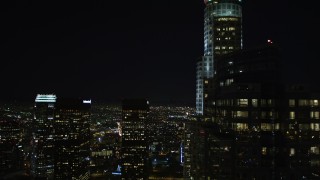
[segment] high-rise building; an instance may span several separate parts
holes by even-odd
[[[32,144],[31,165],[31,175],[37,179],[43,178],[44,179],[53,179],[54,167],[54,160],[53,156],[54,152],[53,153],[54,147],[54,130],[53,126],[54,122],[54,113],[55,105],[57,97],[53,94],[37,94],[35,101],[34,109],[33,132]]]
[[[90,136],[90,114],[91,100],[69,99],[57,98],[57,96],[53,94],[38,94],[35,99],[33,129],[31,163],[31,174],[34,179],[89,179]]]
[[[91,100],[73,99],[60,99],[60,97],[57,101],[55,113],[54,124],[54,130],[55,128],[54,137],[54,179],[77,179],[82,180],[89,179],[90,175],[89,170],[90,142],[90,118]]]
[[[147,125],[149,110],[149,102],[145,99],[124,99],[122,102],[122,120],[121,127],[122,131],[121,154],[122,154],[121,161],[121,166],[122,179],[131,180],[135,179],[136,180],[148,179],[148,168],[147,170],[148,155]]]
[[[275,169],[281,169],[282,165],[279,163],[286,156],[282,154],[283,136],[280,126],[283,123],[281,105],[283,93],[280,73],[281,69],[280,52],[276,46],[269,45],[259,48],[239,51],[224,55],[217,64],[217,73],[215,78],[214,111],[214,121],[232,134],[233,144],[232,148],[234,161],[233,168],[233,177],[238,179],[261,179],[265,177],[270,180],[275,178]],[[266,149],[268,149],[268,156],[267,154]]]
[[[320,94],[313,92],[310,86],[306,85],[287,85],[285,89],[285,95],[283,98],[283,103],[284,107],[282,109],[283,113],[281,116],[283,121],[279,124],[282,131],[284,142],[282,140],[281,159],[275,162],[283,167],[279,168],[275,167],[275,173],[276,177],[283,177],[283,179],[319,179],[320,175],[320,144],[319,146],[320,138],[320,124],[319,119],[320,107],[319,103],[320,99]],[[272,148],[265,146],[262,149],[265,157],[272,155]]]
[[[220,55],[226,54],[232,52],[236,50],[242,49],[242,13],[241,0],[205,0],[204,21],[204,55],[197,60],[196,87],[196,110],[197,114],[201,115],[205,114],[206,108],[208,105],[213,86],[210,85],[215,74],[215,70],[216,62]]]
[[[208,121],[190,121],[184,123],[185,127],[185,132],[183,141],[184,143],[184,175],[183,173],[184,179],[235,179],[233,175],[234,169],[233,167],[234,161],[232,149],[233,145],[233,139],[231,134],[227,132],[220,128],[218,124]]]
[[[209,138],[205,138],[208,143],[213,142],[211,146],[201,153],[206,154],[212,150],[213,158],[209,158],[215,166],[209,166],[209,168],[215,167],[214,177],[222,177],[228,175],[233,179],[318,179],[320,173],[319,148],[318,141],[319,143],[319,94],[315,94],[310,91],[306,90],[306,86],[294,85],[287,85],[282,81],[281,74],[282,70],[281,55],[278,48],[271,44],[265,46],[248,50],[243,50],[227,54],[220,58],[217,64],[217,69],[214,83],[215,93],[214,91],[213,122],[219,126],[219,132],[214,135],[213,141]],[[227,153],[232,157],[233,162],[231,166],[222,166],[222,163],[226,161],[226,157],[220,156],[221,152]],[[229,145],[222,143],[226,140],[223,132],[228,132],[228,136]],[[220,174],[224,171],[232,169],[231,174]],[[224,145],[219,148],[215,148],[217,144]]]
[[[53,140],[54,132],[53,128],[54,108],[56,101],[56,95],[50,94],[37,94],[35,101],[34,110],[33,133],[32,144],[31,167],[31,174],[36,178],[42,178],[53,179],[53,168],[54,170],[53,161]]]

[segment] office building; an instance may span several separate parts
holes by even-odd
[[[55,130],[54,137],[54,179],[77,179],[82,180],[89,179],[90,175],[89,170],[90,144],[90,118],[91,100],[74,99],[70,99],[64,98],[65,99],[58,98],[56,105],[55,116],[53,125]]]
[[[90,114],[91,100],[60,98],[53,94],[38,94],[35,99],[34,112],[32,145],[31,164],[31,176],[35,179],[79,179],[84,180],[90,178],[89,167],[90,145]]]
[[[196,79],[196,110],[197,114],[201,115],[205,114],[206,108],[209,104],[208,99],[210,99],[211,94],[213,90],[213,86],[209,84],[212,80],[215,74],[216,68],[216,62],[220,55],[226,54],[232,52],[236,50],[242,49],[242,13],[241,0],[205,0],[204,19],[204,55],[197,60]]]
[[[122,154],[121,161],[121,167],[122,179],[130,180],[137,180],[148,179],[148,164],[147,166],[148,158],[148,148],[147,125],[149,110],[149,102],[145,99],[124,99],[122,102],[122,120],[121,127],[122,131],[121,154]]]
[[[211,122],[198,122],[189,128],[193,135],[190,139],[189,152],[190,161],[188,169],[189,175],[194,178],[202,178],[243,179],[317,179],[320,173],[319,169],[320,165],[319,140],[319,94],[314,93],[305,85],[287,85],[282,79],[281,55],[278,48],[271,44],[253,49],[238,51],[221,56],[218,61],[214,83],[213,113]],[[207,172],[202,169],[211,170]],[[213,126],[209,126],[213,122]],[[191,148],[195,146],[199,148]]]
[[[275,176],[275,169],[280,169],[282,165],[275,161],[282,161],[283,137],[280,126],[282,123],[281,112],[281,103],[284,92],[282,92],[282,83],[280,73],[281,70],[280,65],[281,56],[277,47],[272,45],[268,45],[260,48],[239,51],[225,55],[218,60],[217,65],[217,73],[215,78],[214,111],[213,120],[232,135],[234,140],[232,148],[234,161],[233,168],[233,177],[239,179],[260,179],[266,177],[272,180]],[[265,148],[274,150],[265,156]]]
[[[184,179],[234,179],[234,159],[233,146],[234,140],[232,134],[220,128],[218,124],[208,121],[190,121],[184,123],[185,128],[185,132],[183,142],[184,153],[183,172]]]
[[[36,97],[34,107],[33,134],[32,140],[31,141],[32,145],[31,164],[31,174],[34,178],[39,179],[53,179],[54,167],[54,126],[53,128],[54,122],[54,113],[57,96],[53,94],[38,94]]]
[[[281,157],[282,157],[278,162],[282,167],[280,170],[276,169],[275,173],[276,177],[283,177],[283,179],[319,179],[320,175],[320,121],[319,123],[320,117],[319,115],[320,109],[319,103],[320,99],[320,92],[316,93],[312,91],[312,86],[308,85],[294,84],[290,84],[285,87],[283,100],[282,117],[281,115],[282,121],[280,124],[284,140],[282,146],[283,147]],[[272,148],[268,147],[262,147],[263,152],[265,152],[265,156],[270,156],[272,152]]]

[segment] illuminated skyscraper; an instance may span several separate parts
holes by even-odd
[[[149,102],[144,99],[126,99],[122,101],[122,148],[121,146],[122,154],[121,162],[122,166],[121,171],[122,175],[122,179],[129,179],[140,180],[148,178],[147,167],[148,151],[147,130],[146,121],[148,120],[149,108]]]
[[[53,127],[54,121],[54,111],[57,97],[53,94],[37,94],[35,101],[34,110],[33,133],[32,144],[31,167],[31,173],[33,177],[37,179],[41,178],[46,179],[53,179],[54,165],[53,151],[54,149],[54,131]]]
[[[54,179],[77,179],[82,180],[89,179],[90,174],[89,173],[90,137],[90,118],[91,100],[73,99],[61,99],[59,98],[57,102],[56,107],[54,122],[55,135],[54,142]]]
[[[89,173],[90,127],[90,115],[91,101],[89,100],[56,98],[58,96],[51,94],[38,94],[35,99],[34,114],[32,146],[31,167],[31,174],[34,179],[89,179],[90,174]]]
[[[196,106],[197,114],[203,115],[207,105],[208,105],[208,100],[210,97],[210,93],[212,89],[210,85],[215,74],[215,66],[216,62],[220,55],[225,54],[232,52],[236,50],[242,49],[242,13],[241,0],[205,0],[204,21],[204,55],[197,61],[196,88]]]

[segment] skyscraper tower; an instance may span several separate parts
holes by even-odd
[[[147,168],[148,150],[147,132],[146,122],[148,118],[149,110],[149,102],[144,99],[126,99],[122,101],[122,148],[121,146],[122,155],[121,162],[122,166],[121,171],[122,175],[122,179],[131,179],[140,180],[148,178]]]
[[[77,179],[84,180],[89,179],[90,131],[90,116],[91,100],[60,98],[53,94],[38,94],[35,99],[34,114],[32,146],[31,165],[31,174],[33,179]]]
[[[56,104],[55,116],[54,121],[55,136],[54,141],[54,179],[73,179],[86,180],[90,177],[89,173],[90,139],[90,118],[91,100],[87,100],[68,98],[59,98]]]
[[[32,176],[36,179],[53,179],[54,167],[54,156],[53,158],[54,150],[54,130],[53,126],[54,120],[54,113],[57,96],[53,94],[37,94],[35,101],[34,109],[33,132],[32,144],[31,167],[31,172]]]
[[[203,0],[206,6],[204,10],[204,55],[197,61],[196,88],[196,110],[198,115],[203,115],[207,105],[210,94],[212,90],[210,84],[213,79],[215,72],[215,65],[220,55],[227,54],[236,50],[242,49],[242,13],[241,0]]]

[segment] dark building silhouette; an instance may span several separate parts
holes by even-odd
[[[276,176],[283,177],[289,179],[319,179],[320,175],[320,127],[319,116],[320,108],[319,104],[320,98],[320,93],[313,92],[310,85],[291,84],[285,87],[285,94],[283,98],[281,112],[282,110],[281,117],[280,128],[283,139],[281,147],[283,148],[281,152],[282,152],[280,159],[276,157],[276,165],[281,168],[275,169]],[[272,148],[268,147],[263,147],[269,156],[272,152]]]
[[[231,148],[233,155],[233,177],[240,179],[253,179],[251,178],[261,179],[265,178],[272,179],[275,177],[275,168],[279,168],[274,160],[281,161],[282,153],[281,154],[283,137],[280,127],[281,119],[278,113],[282,113],[280,104],[283,96],[280,72],[280,62],[281,58],[280,53],[277,47],[269,45],[261,48],[240,51],[225,55],[217,61],[217,75],[214,82],[215,88],[213,106],[213,121],[220,125],[221,128],[230,133],[233,141]],[[270,148],[274,151],[266,155],[263,154],[266,147]]]
[[[233,142],[232,134],[222,131],[218,124],[212,122],[206,121],[191,121],[185,122],[184,149],[184,179],[233,179],[234,164],[234,153],[232,152]]]
[[[186,132],[189,137],[189,162],[185,168],[187,177],[197,179],[207,178],[230,179],[316,179],[320,176],[319,129],[319,105],[320,95],[314,93],[304,85],[288,85],[282,79],[281,55],[278,48],[271,44],[254,49],[238,51],[224,55],[217,59],[216,74],[213,80],[213,90],[209,108],[211,113],[207,118],[199,117],[199,122],[192,122]]]
[[[21,140],[23,136],[23,130],[19,121],[19,119],[17,119],[11,116],[6,116],[6,112],[2,111],[0,111],[0,164],[0,177],[13,171],[22,170],[23,166],[23,149]]]
[[[148,100],[144,99],[123,99],[122,102],[122,115],[121,132],[122,136],[121,153],[122,154],[121,161],[121,167],[122,179],[129,179],[133,180],[142,179],[148,179],[148,171],[147,167],[148,161],[148,150],[147,129],[147,125],[149,110],[149,104]]]

